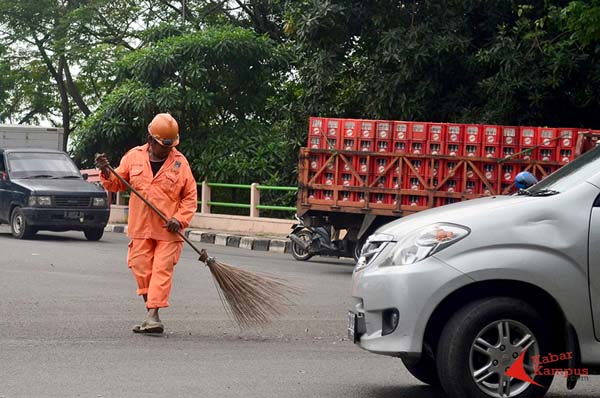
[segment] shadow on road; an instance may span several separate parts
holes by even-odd
[[[367,388],[367,394],[366,396],[374,398],[446,398],[447,396],[442,389],[424,385],[420,385],[418,386],[401,386],[375,387]]]
[[[59,233],[53,234],[49,232],[45,233],[43,232],[39,232],[26,240],[33,241],[38,241],[73,242],[77,242],[82,241],[87,242],[87,240],[83,234],[83,231],[81,234],[81,238],[76,237],[67,235],[59,235]],[[0,239],[7,239],[16,240],[10,232],[0,232]],[[100,243],[103,241],[101,240],[93,243]]]
[[[313,258],[303,263],[308,264],[326,264],[344,266],[354,267],[355,263],[351,260],[342,259],[330,258],[324,257],[326,258]],[[302,262],[297,262],[300,263]]]

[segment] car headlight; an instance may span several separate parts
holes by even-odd
[[[466,237],[471,232],[468,228],[460,225],[445,223],[436,223],[417,230],[409,234],[399,241],[394,249],[394,253],[391,264],[394,265],[407,265],[416,263],[436,253]]]
[[[361,250],[361,254],[356,265],[356,269],[357,271],[365,267],[372,262],[383,249],[390,243],[394,242],[394,238],[392,235],[382,234],[374,234],[369,237],[363,246]]]
[[[106,198],[100,197],[94,197],[92,201],[92,206],[95,207],[106,207],[107,202]]]
[[[28,204],[30,206],[51,206],[52,204],[52,197],[50,196],[37,196],[33,195],[29,197]]]

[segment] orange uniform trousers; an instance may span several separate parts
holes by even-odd
[[[168,241],[149,239],[134,239],[129,242],[128,257],[128,265],[132,272],[138,285],[137,295],[147,295],[146,307],[149,309],[156,308],[163,308],[169,306],[169,298],[172,285],[172,278],[174,267],[178,261],[183,247],[183,241]]]

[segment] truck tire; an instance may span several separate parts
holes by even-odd
[[[533,307],[521,300],[508,297],[492,297],[473,302],[460,309],[448,322],[443,329],[437,350],[436,361],[440,383],[450,398],[461,398],[465,397],[480,398],[500,397],[511,398],[536,398],[543,397],[551,385],[554,376],[533,375],[532,355],[546,355],[551,351],[549,331],[550,327]],[[525,363],[519,369],[526,372],[539,386],[504,374],[516,360],[526,346]]]
[[[299,261],[306,261],[310,259],[313,255],[309,251],[305,250],[298,245],[292,241],[291,253],[294,258]],[[297,233],[298,238],[306,242],[311,242],[311,232],[307,230],[303,230]]]
[[[99,241],[102,237],[104,232],[104,228],[90,228],[92,229],[88,229],[84,230],[84,234],[87,240],[92,241]]]
[[[35,229],[28,225],[27,221],[21,208],[16,206],[11,213],[11,232],[13,236],[18,239],[25,239],[29,238],[35,234]]]
[[[432,358],[426,357],[424,353],[421,358],[417,359],[406,359],[402,358],[402,362],[411,375],[420,381],[426,384],[433,386],[439,386],[440,382],[435,362]]]

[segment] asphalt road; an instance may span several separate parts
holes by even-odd
[[[81,233],[40,233],[34,240],[14,241],[4,225],[0,230],[0,398],[27,397],[241,397],[248,398],[295,397],[444,398],[444,394],[413,379],[398,359],[375,355],[361,350],[346,340],[345,326],[352,269],[350,261],[323,258],[305,263],[296,262],[290,256],[201,244],[221,261],[247,269],[277,275],[304,289],[290,313],[267,328],[256,330],[240,330],[224,313],[208,269],[196,260],[195,252],[186,247],[175,272],[171,306],[160,313],[167,330],[162,338],[132,334],[131,327],[143,319],[145,310],[142,301],[135,294],[135,283],[125,263],[127,239],[123,234],[109,233],[99,242],[87,242]],[[596,397],[600,395],[599,377],[581,381],[575,392],[566,391],[563,379],[555,381],[548,397]]]

